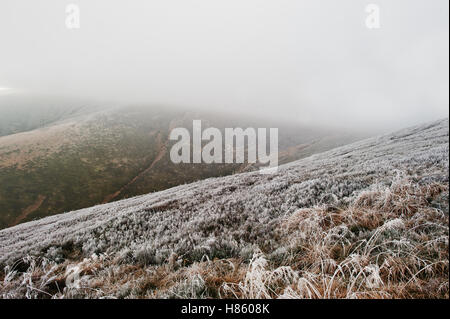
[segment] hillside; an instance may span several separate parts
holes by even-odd
[[[133,198],[32,221],[0,231],[0,263],[7,266],[1,276],[0,295],[4,297],[57,298],[67,297],[164,298],[204,298],[208,297],[255,298],[449,298],[448,259],[448,225],[449,121],[446,119],[346,145],[281,166],[276,174],[264,175],[254,172],[204,180]],[[74,271],[79,275],[74,286],[67,285],[67,279]]]
[[[174,165],[169,158],[171,142],[167,139],[172,128],[179,127],[192,128],[192,119],[201,119],[205,125],[217,127],[264,127],[274,124],[246,118],[238,120],[204,112],[189,112],[161,107],[137,106],[105,107],[96,106],[93,102],[86,105],[78,101],[63,101],[55,99],[16,100],[11,104],[2,96],[0,108],[0,118],[8,118],[9,112],[16,120],[10,119],[5,124],[26,130],[0,137],[0,229],[44,217],[160,190],[210,177],[223,176],[253,168],[246,165],[210,165],[196,164]],[[280,162],[284,163],[360,139],[359,134],[319,128],[313,129],[291,125],[280,127]],[[25,129],[38,125],[43,120],[43,125],[29,130]],[[1,122],[0,127],[7,129]]]

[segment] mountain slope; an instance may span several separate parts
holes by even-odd
[[[0,262],[5,265],[30,255],[48,258],[46,265],[56,262],[55,269],[63,273],[69,265],[76,264],[83,269],[81,282],[87,287],[96,288],[97,292],[68,288],[59,293],[49,283],[47,293],[55,296],[172,297],[311,297],[315,298],[334,297],[448,297],[448,211],[449,121],[445,119],[440,121],[361,141],[281,166],[275,175],[260,175],[256,171],[220,178],[213,178],[163,191],[30,222],[0,231]],[[2,289],[4,297],[24,294],[27,288],[20,285],[21,278],[16,272]],[[26,274],[32,265],[28,259],[17,263]],[[36,292],[36,297],[46,297]]]

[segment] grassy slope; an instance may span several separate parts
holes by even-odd
[[[250,173],[203,181],[170,189],[160,192],[44,219],[0,231],[0,253],[2,264],[18,261],[15,267],[6,269],[0,290],[4,297],[28,296],[33,297],[167,297],[328,298],[387,298],[448,297],[448,154],[449,148],[448,119],[345,146],[283,166],[277,174],[268,176]],[[65,287],[66,270],[76,264],[81,270],[80,288]],[[33,273],[32,286],[20,284]],[[26,255],[36,256],[21,260]]]

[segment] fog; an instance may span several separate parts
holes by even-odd
[[[66,6],[71,1],[51,0],[1,0],[0,8],[0,97],[8,92],[54,94],[127,103],[163,104],[169,106],[225,110],[239,114],[254,114],[303,123],[355,128],[376,127],[402,127],[448,116],[448,54],[448,0],[372,0],[380,9],[380,29],[369,29],[366,25],[368,1],[350,0],[158,0],[113,1],[109,0],[72,0],[80,9],[80,29],[69,29],[66,25]]]

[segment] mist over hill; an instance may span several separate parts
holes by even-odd
[[[0,95],[0,137],[4,136],[33,130],[51,125],[55,123],[96,111],[108,108],[105,103],[93,102],[89,100],[78,99],[59,96],[38,94],[32,93],[15,92],[8,94]]]

